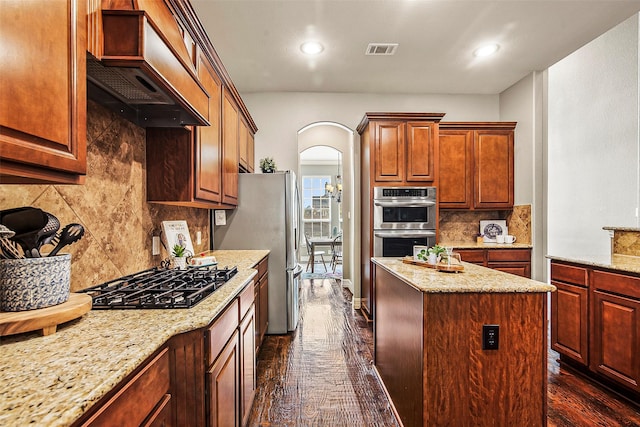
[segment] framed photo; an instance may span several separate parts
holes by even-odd
[[[179,244],[185,248],[189,255],[195,255],[194,250],[190,236],[186,220],[177,220],[175,221],[163,221],[162,223],[163,239],[165,243],[165,247],[170,255],[174,245]]]
[[[484,242],[496,242],[496,236],[501,234],[506,236],[508,233],[506,222],[506,220],[481,220],[479,232],[484,236]]]

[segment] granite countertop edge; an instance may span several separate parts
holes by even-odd
[[[621,272],[626,273],[640,274],[640,256],[622,255],[617,254],[607,255],[585,254],[587,255],[546,255],[546,258],[555,261],[567,262],[587,266],[597,267]]]
[[[260,260],[269,254],[268,250],[244,250],[228,251],[213,251],[220,265],[238,265],[238,273],[221,288],[194,307],[187,309],[149,310],[91,310],[80,318],[60,326],[55,334],[40,337],[37,332],[9,336],[0,338],[0,425],[9,427],[27,425],[68,426],[83,415],[87,410],[175,335],[205,327],[211,323],[222,311],[257,274],[255,267]]]
[[[373,257],[373,262],[416,289],[425,293],[541,293],[552,292],[556,290],[555,286],[545,283],[469,263],[463,262],[464,271],[460,273],[450,273],[438,271],[432,268],[404,263],[401,258],[385,257]]]

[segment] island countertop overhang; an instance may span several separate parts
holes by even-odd
[[[393,257],[371,257],[372,262],[388,271],[414,288],[425,293],[543,293],[556,291],[556,287],[552,285],[464,262],[463,261],[464,271],[460,273],[453,273],[437,271],[432,268],[403,263],[401,258]]]

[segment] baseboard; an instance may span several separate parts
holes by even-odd
[[[353,309],[358,310],[360,310],[361,306],[361,299],[357,298],[352,298],[352,305]]]
[[[344,288],[348,288],[352,295],[354,294],[354,289],[353,282],[349,279],[344,279],[343,277],[342,281],[342,285]]]

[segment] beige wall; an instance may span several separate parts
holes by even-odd
[[[58,217],[62,225],[73,222],[81,223],[87,232],[81,240],[62,251],[72,253],[72,290],[78,290],[157,265],[167,254],[163,248],[161,256],[151,256],[152,235],[159,232],[161,221],[182,219],[187,220],[196,252],[209,248],[208,210],[165,206],[146,202],[145,146],[145,130],[134,125],[90,101],[87,114],[87,151],[88,171],[85,185],[0,185],[0,210],[22,206],[32,206],[40,208]],[[202,234],[202,245],[195,245],[195,234],[199,230]]]

